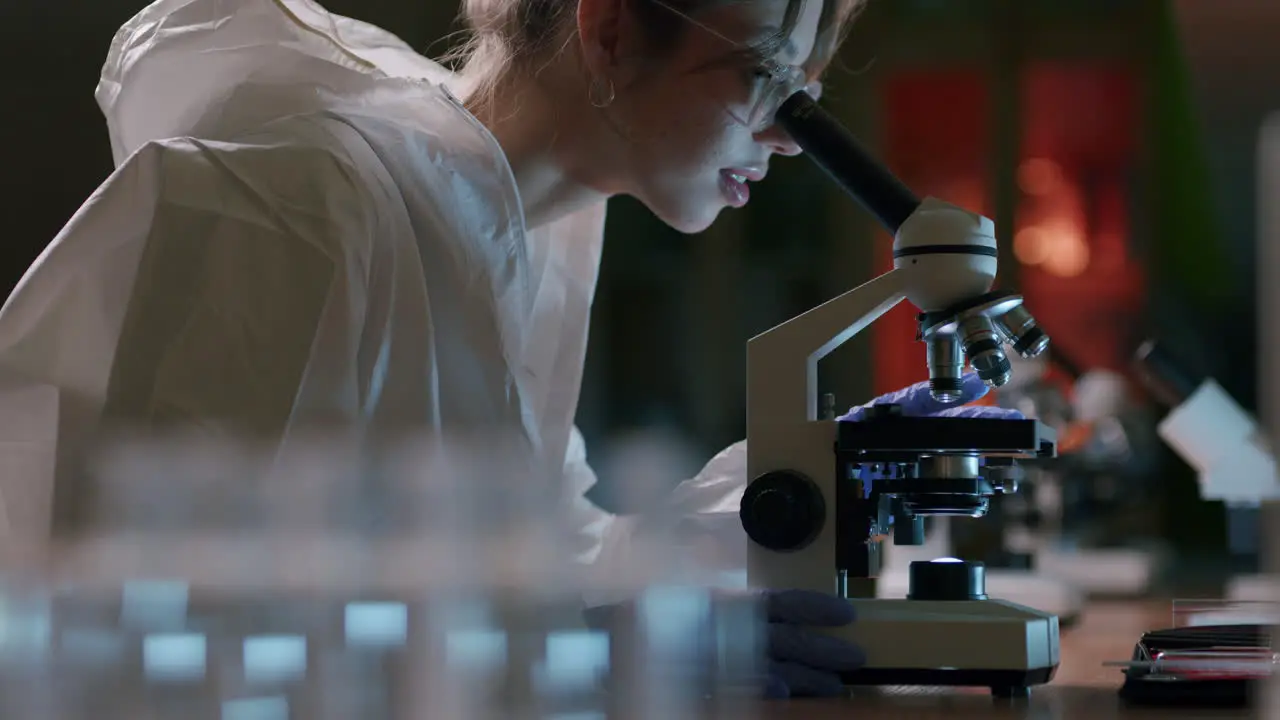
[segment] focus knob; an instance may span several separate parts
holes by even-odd
[[[794,471],[777,471],[764,474],[749,484],[745,490],[740,505],[740,519],[745,532],[752,541],[774,552],[793,552],[804,548],[816,539],[825,524],[826,505],[820,490],[812,480]]]

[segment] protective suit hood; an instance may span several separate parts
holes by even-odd
[[[418,54],[395,35],[363,22],[331,13],[309,0],[158,0],[126,23],[113,38],[95,95],[106,119],[116,165],[150,141],[183,136],[221,139],[283,117],[339,107],[388,110],[388,100],[404,100],[403,93],[420,98],[431,94],[421,83],[451,84],[456,92],[459,78],[442,66]]]

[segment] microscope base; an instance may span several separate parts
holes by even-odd
[[[986,568],[985,583],[987,595],[1024,606],[1036,608],[1048,614],[1058,616],[1060,626],[1068,626],[1076,621],[1082,612],[1085,602],[1085,594],[1065,581],[1039,571],[1017,570],[998,568]],[[895,568],[876,579],[876,596],[881,599],[899,599],[908,596],[910,588],[909,572]]]
[[[849,685],[987,686],[998,696],[1013,697],[1025,695],[1028,687],[1049,683],[1059,663],[1059,624],[1056,616],[1002,600],[926,601],[899,599],[852,599],[858,617],[854,625],[826,631],[862,647],[869,661],[864,668],[844,678]]]

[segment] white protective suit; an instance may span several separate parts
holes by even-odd
[[[580,433],[573,427],[602,242],[604,204],[527,232],[514,179],[494,139],[445,88],[459,80],[382,29],[329,13],[307,0],[159,0],[125,24],[112,43],[96,95],[109,127],[116,169],[33,265],[0,313],[0,372],[22,383],[58,390],[58,473],[70,466],[102,417],[190,419],[286,435],[294,428],[329,423],[378,427],[522,427],[549,463],[564,467],[564,502],[573,504],[579,558],[620,569],[636,519],[610,517],[582,497],[594,482]],[[737,559],[746,540],[736,524],[736,504],[746,477],[741,445],[717,457],[703,474],[682,486],[666,511],[730,533],[726,549]],[[23,492],[10,488],[8,514],[23,515]]]

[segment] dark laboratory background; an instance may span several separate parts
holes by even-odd
[[[1163,412],[1129,376],[1132,351],[1142,338],[1156,333],[1189,363],[1214,376],[1250,411],[1256,406],[1255,257],[1255,147],[1262,117],[1279,106],[1280,3],[1189,0],[870,0],[828,82],[827,102],[917,193],[937,195],[994,217],[1002,238],[1002,284],[1019,290],[1054,341],[1054,372],[1067,390],[1078,374],[1099,369],[1124,373],[1153,421]],[[613,201],[579,420],[602,471],[593,497],[606,506],[617,506],[608,457],[623,440],[647,435],[678,438],[699,461],[744,436],[744,341],[888,268],[890,238],[803,159],[778,162],[744,211],[728,213],[710,231],[692,238],[666,229],[633,201]],[[112,32],[145,4],[140,0],[98,0],[76,4],[16,0],[0,4],[0,66],[7,68],[0,125],[6,146],[1,180],[5,205],[0,281],[5,293],[112,167],[106,132],[92,95]],[[1095,503],[1122,541],[1141,534],[1185,558],[1227,556],[1226,514],[1220,504],[1200,500],[1192,471],[1157,442],[1145,450],[1153,455],[1115,503]],[[869,333],[839,349],[822,367],[822,384],[844,408],[926,377],[923,347],[913,341],[913,314],[902,306]],[[442,53],[458,28],[454,0],[327,0],[328,9],[384,26],[430,56]]]

